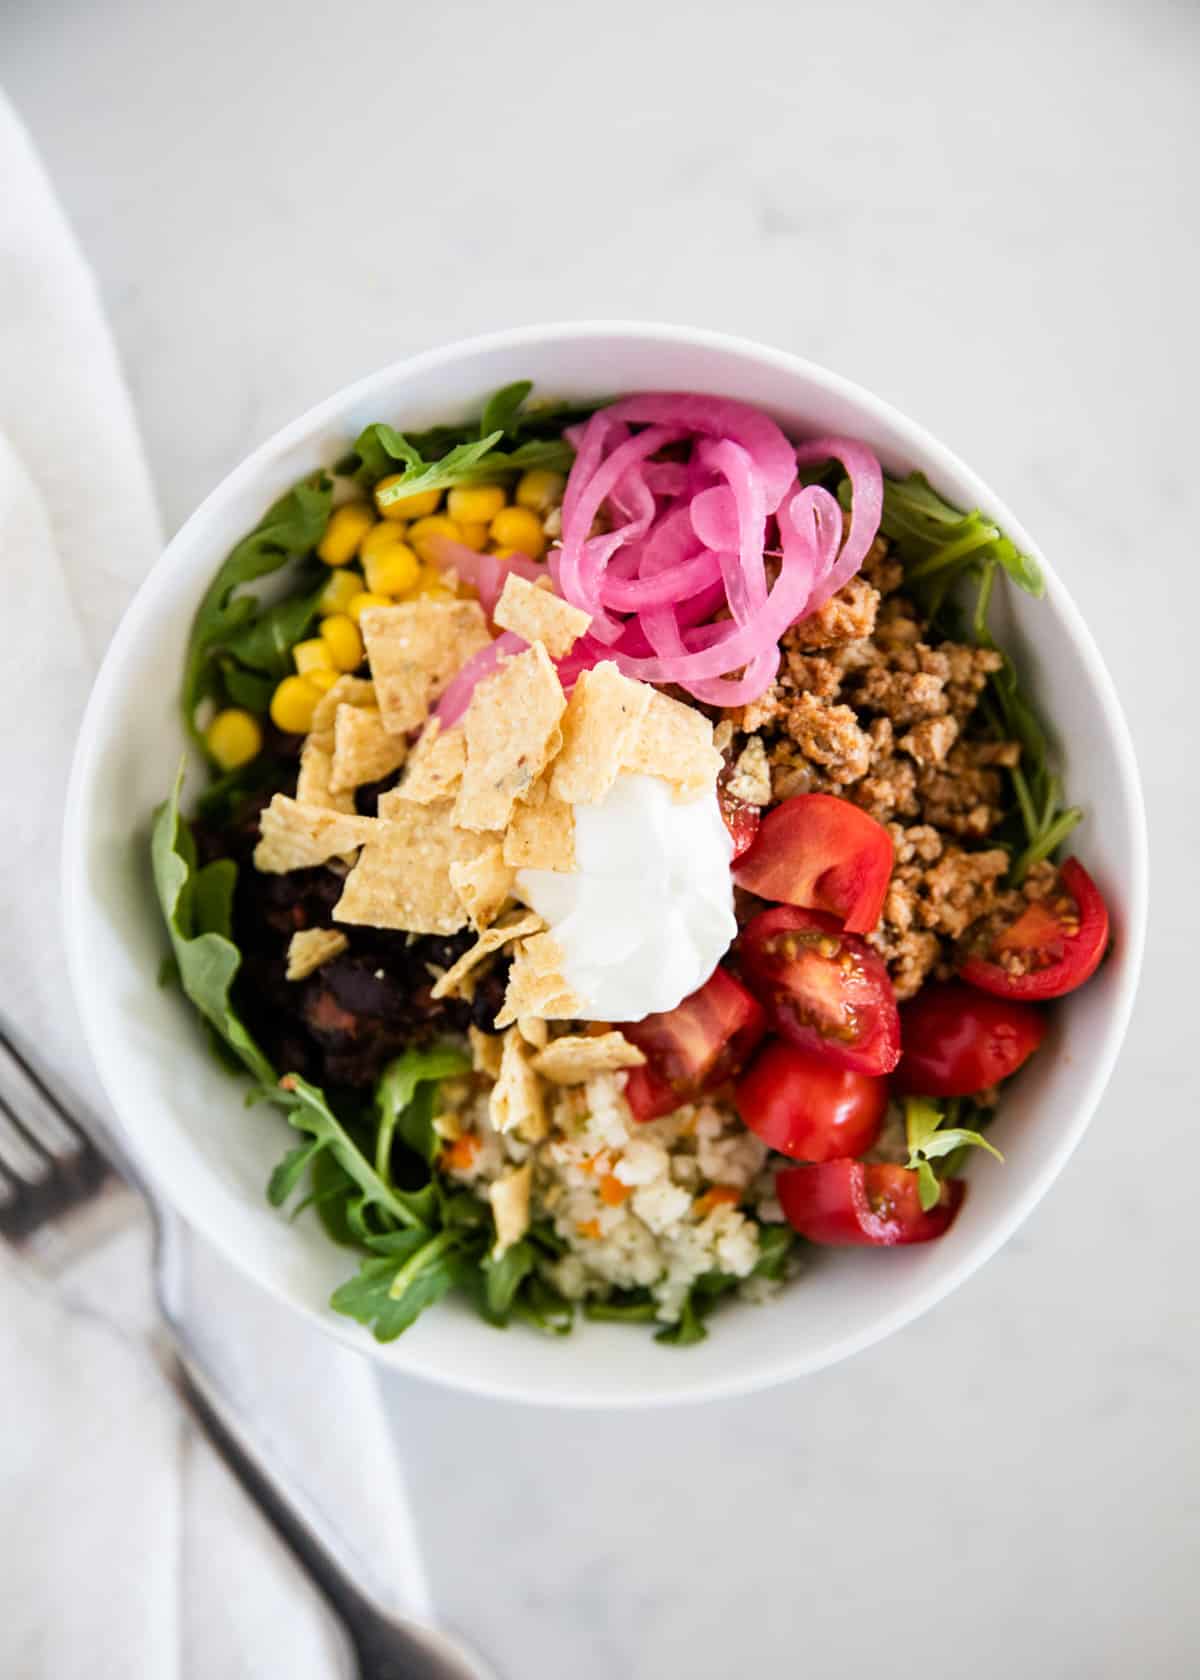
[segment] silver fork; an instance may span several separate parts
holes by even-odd
[[[180,1227],[177,1217],[160,1202],[109,1131],[33,1059],[29,1046],[10,1024],[0,1019],[0,1234],[27,1260],[53,1275],[131,1217],[131,1199],[140,1198],[150,1216],[153,1233],[154,1281],[162,1328],[154,1350],[166,1379],[328,1604],[344,1630],[360,1680],[495,1680],[474,1655],[436,1630],[393,1617],[377,1604],[356,1577],[340,1537],[294,1489],[203,1359],[183,1315]]]

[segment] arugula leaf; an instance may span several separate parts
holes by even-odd
[[[568,1334],[574,1326],[574,1305],[536,1271],[526,1278],[513,1301],[513,1315],[545,1334],[560,1336]]]
[[[339,1287],[332,1296],[330,1304],[336,1310],[369,1327],[379,1342],[392,1341],[412,1325],[423,1310],[439,1301],[459,1280],[456,1249],[460,1239],[455,1232],[445,1230],[433,1235],[423,1229],[393,1233],[386,1254],[376,1254],[361,1263],[358,1274]]]
[[[379,1177],[390,1182],[390,1162],[393,1139],[398,1132],[403,1142],[431,1166],[440,1148],[440,1142],[432,1127],[434,1087],[438,1081],[470,1071],[470,1058],[458,1047],[448,1043],[426,1047],[413,1047],[391,1062],[381,1075],[376,1094],[378,1121],[375,1162]]]
[[[907,1167],[918,1174],[918,1194],[922,1210],[929,1211],[940,1198],[941,1184],[931,1164],[933,1160],[953,1156],[971,1147],[981,1147],[1002,1163],[1004,1156],[978,1131],[956,1126],[945,1127],[944,1120],[957,1116],[957,1105],[945,1109],[935,1100],[924,1097],[906,1097],[904,1101],[906,1136],[909,1152]]]
[[[308,1134],[313,1141],[305,1166],[312,1163],[318,1153],[328,1149],[355,1187],[356,1193],[346,1210],[352,1228],[365,1237],[371,1233],[364,1216],[369,1208],[375,1208],[398,1226],[428,1231],[436,1210],[436,1192],[433,1186],[418,1192],[399,1192],[379,1175],[332,1111],[322,1091],[294,1073],[288,1073],[269,1097],[284,1107],[289,1123],[297,1130]],[[267,1193],[273,1205],[281,1205],[287,1196],[279,1192],[294,1189],[299,1177],[293,1149],[273,1174]]]
[[[648,1289],[634,1289],[625,1291],[618,1291],[606,1299],[588,1300],[584,1307],[584,1314],[589,1320],[601,1322],[654,1322],[657,1310],[657,1305]]]
[[[669,1346],[685,1346],[694,1345],[706,1339],[708,1332],[701,1320],[701,1315],[697,1310],[694,1285],[683,1303],[678,1321],[665,1326],[656,1333],[654,1339],[658,1343]]]
[[[231,989],[241,964],[241,953],[230,937],[230,911],[237,870],[232,860],[219,860],[197,871],[195,842],[178,808],[185,769],[181,763],[172,793],[155,814],[151,843],[153,876],[184,993],[259,1083],[273,1085],[276,1072],[247,1029],[231,999]]]
[[[758,1237],[760,1256],[750,1276],[766,1278],[773,1281],[781,1281],[785,1275],[786,1263],[797,1242],[797,1234],[790,1226],[759,1224]]]
[[[567,472],[574,458],[570,445],[561,440],[530,441],[509,452],[497,448],[504,435],[497,430],[478,440],[459,444],[439,459],[429,463],[409,461],[398,480],[376,496],[381,510],[412,495],[434,490],[441,491],[461,484],[493,480],[499,476],[522,472],[533,467],[545,467]]]
[[[498,389],[486,402],[482,412],[479,429],[480,438],[492,433],[499,433],[510,438],[516,438],[519,412],[533,389],[533,381],[521,380]]]
[[[220,693],[221,675],[215,656],[241,635],[244,644],[260,615],[258,597],[237,593],[242,586],[274,572],[313,550],[323,533],[332,507],[332,482],[321,472],[303,481],[277,500],[252,531],[234,547],[205,593],[194,619],[185,659],[181,704],[186,728],[194,741],[202,745],[202,736],[194,717],[201,699]]]
[[[536,1260],[535,1250],[527,1241],[520,1241],[506,1249],[499,1258],[489,1252],[480,1263],[484,1286],[484,1302],[488,1319],[499,1327],[506,1325],[518,1291],[524,1281],[533,1271]]]
[[[264,715],[268,710],[276,683],[275,678],[244,669],[231,659],[221,658],[218,662],[220,676],[226,695],[231,703],[259,715]]]
[[[959,572],[966,561],[992,560],[1000,565],[1018,587],[1040,599],[1046,587],[1036,560],[1019,552],[1013,543],[977,509],[965,515],[939,497],[923,474],[916,471],[903,480],[885,477],[881,528],[900,551],[905,565],[906,581],[916,581],[951,568]],[[849,507],[850,491],[848,480],[844,480],[838,491],[844,507]]]
[[[303,638],[316,615],[324,584],[318,589],[283,599],[266,609],[255,619],[228,637],[224,643],[224,652],[234,657],[242,665],[277,679],[288,673],[291,666],[291,651],[295,643]],[[225,666],[227,687],[229,670]]]

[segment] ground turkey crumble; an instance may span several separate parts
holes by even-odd
[[[824,791],[848,798],[889,829],[896,861],[880,924],[867,938],[885,959],[899,1000],[911,998],[929,976],[947,977],[953,971],[956,948],[973,940],[997,915],[1047,891],[1055,873],[1049,865],[1032,871],[1020,895],[1002,890],[1010,856],[988,840],[1005,815],[1004,771],[1019,764],[1020,744],[986,737],[976,708],[989,677],[1003,662],[995,650],[933,638],[912,600],[901,592],[902,572],[880,537],[857,576],[814,614],[784,634],[781,673],[772,688],[757,701],[730,714],[729,758],[741,786],[752,785],[742,766],[755,771],[754,786],[773,803],[804,792]]]

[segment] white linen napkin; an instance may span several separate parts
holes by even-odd
[[[343,1646],[320,1601],[159,1379],[143,1337],[153,1319],[145,1225],[127,1230],[54,1288],[32,1278],[0,1249],[0,1668],[25,1680],[159,1680],[282,1674],[297,1680],[340,1672]],[[99,1100],[66,987],[59,924],[58,854],[63,795],[78,719],[98,658],[125,603],[160,549],[158,521],[136,427],[94,286],[21,125],[0,95],[0,541],[6,632],[0,658],[0,784],[4,818],[0,851],[0,1005],[71,1085]],[[367,1363],[270,1303],[195,1239],[189,1241],[190,1292],[197,1336],[314,1503],[350,1537],[395,1611],[428,1620],[429,1596],[374,1376]]]

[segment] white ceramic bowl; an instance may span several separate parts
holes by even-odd
[[[715,334],[664,326],[600,323],[521,328],[418,355],[351,386],[280,432],[227,477],[177,534],[133,602],[108,652],[81,729],[68,802],[64,870],[69,966],[87,1041],[130,1146],[152,1180],[188,1220],[253,1279],[324,1329],[390,1366],[480,1393],[544,1404],[641,1405],[692,1400],[754,1389],[827,1366],[893,1332],[955,1288],[1014,1232],[1057,1176],[1087,1125],[1112,1070],[1130,1012],[1143,943],[1147,874],[1143,808],[1130,740],[1112,684],[1078,610],[1020,522],[965,465],[912,422],[859,387],[791,355]],[[1087,989],[1057,1007],[1052,1037],[1005,1101],[996,1131],[1008,1164],[981,1163],[961,1217],[940,1242],[903,1251],[836,1251],[768,1307],[725,1310],[705,1343],[687,1350],[663,1349],[641,1328],[584,1323],[568,1339],[545,1339],[522,1327],[496,1332],[451,1298],[386,1348],[326,1305],[330,1292],[354,1267],[354,1256],[331,1245],[310,1215],[291,1225],[265,1203],[264,1185],[288,1132],[281,1117],[243,1106],[238,1083],[215,1066],[185,1000],[155,982],[165,943],[144,846],[149,816],[171,783],[183,746],[176,704],[182,654],[194,609],[217,564],[274,498],[315,466],[336,460],[363,425],[378,418],[413,427],[472,415],[492,389],[526,376],[543,396],[583,397],[647,389],[689,389],[730,395],[766,408],[796,437],[837,431],[866,440],[893,472],[921,468],[950,502],[986,510],[1046,568],[1047,596],[1041,602],[1004,590],[1002,637],[1028,675],[1060,741],[1067,788],[1089,814],[1073,843],[1104,891],[1114,914],[1114,955]]]

